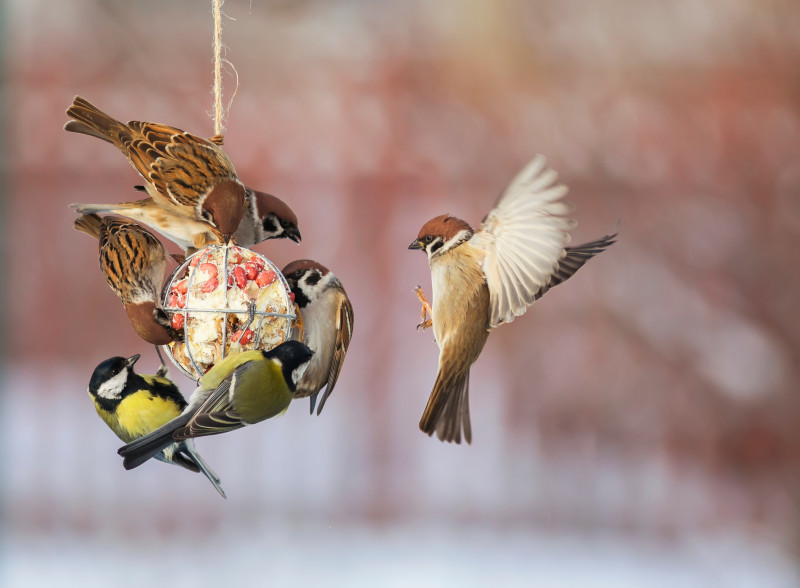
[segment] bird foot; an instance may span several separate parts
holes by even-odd
[[[421,321],[417,326],[417,330],[421,329],[425,330],[431,327],[433,323],[432,320],[432,308],[426,298],[426,297],[420,285],[413,290],[422,304],[422,308],[420,317]],[[431,318],[426,318],[429,313]]]

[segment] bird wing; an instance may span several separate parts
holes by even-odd
[[[245,425],[233,405],[232,399],[237,387],[248,369],[248,364],[246,363],[238,366],[213,389],[194,413],[187,425],[175,432],[174,437],[177,440],[222,433],[240,428]]]
[[[568,192],[566,186],[556,183],[557,173],[546,166],[546,159],[538,154],[514,179],[498,199],[494,207],[485,218],[480,228],[470,240],[470,244],[484,251],[483,269],[490,293],[490,329],[521,315],[536,298],[537,293],[550,282],[552,276],[565,252],[565,247],[570,239],[568,231],[576,225],[575,221],[566,217],[571,207],[560,199]]]
[[[135,223],[115,217],[103,217],[103,228],[99,236],[100,263],[107,281],[113,290],[127,303],[142,295],[148,298],[153,296],[157,297],[165,272],[165,251],[160,241],[151,233],[143,227]]]
[[[341,371],[344,359],[352,337],[354,315],[352,305],[343,288],[339,297],[338,311],[336,318],[336,338],[325,390],[317,410],[317,414],[320,414],[328,397],[332,393]]]
[[[148,192],[159,204],[188,216],[192,216],[199,197],[208,192],[219,182],[228,179],[236,179],[235,169],[230,159],[220,147],[202,138],[167,125],[137,121],[131,121],[126,124],[132,132],[129,140],[124,142],[131,162],[138,172],[150,183],[152,188]]]

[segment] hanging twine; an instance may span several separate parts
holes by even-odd
[[[215,136],[211,138],[212,142],[221,145],[224,139],[223,135],[224,129],[223,121],[226,116],[226,110],[229,111],[238,90],[238,73],[232,63],[228,60],[222,57],[223,50],[222,37],[222,29],[221,6],[224,0],[212,0],[212,9],[214,21],[213,51],[214,57],[214,81],[213,85],[214,101],[214,128]],[[236,80],[236,86],[226,109],[223,109],[222,96],[222,65],[223,61],[233,70]]]

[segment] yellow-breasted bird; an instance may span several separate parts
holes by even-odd
[[[235,233],[242,218],[245,199],[245,187],[238,178],[232,161],[220,146],[210,141],[164,124],[138,121],[121,122],[108,115],[86,100],[76,96],[66,113],[72,120],[66,123],[65,130],[97,137],[114,145],[122,152],[144,180],[147,193],[161,207],[177,215],[205,222],[219,232],[225,242]]]
[[[313,351],[299,341],[288,341],[268,351],[257,350],[232,353],[218,363],[201,378],[200,384],[191,395],[188,405],[181,415],[149,434],[125,445],[117,452],[124,458],[123,465],[127,470],[137,467],[171,444],[196,437],[220,434],[268,419],[284,412],[293,399],[296,386],[313,355]]]
[[[156,375],[142,375],[135,373],[133,368],[140,355],[136,354],[129,358],[113,357],[101,362],[95,369],[91,377],[88,390],[99,416],[120,439],[128,443],[157,429],[181,414],[188,404],[177,387],[167,376],[167,369],[163,365]],[[191,438],[166,445],[155,457],[160,461],[177,465],[194,472],[202,472],[222,496],[226,497],[219,478],[197,452]]]
[[[171,328],[170,319],[159,302],[159,294],[166,273],[166,253],[160,241],[145,228],[135,223],[115,217],[100,217],[94,213],[76,218],[75,228],[99,240],[99,261],[102,272],[109,286],[121,300],[131,323],[139,336],[149,343],[156,345],[164,345],[181,338],[181,333]]]

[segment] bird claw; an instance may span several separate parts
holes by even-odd
[[[413,290],[422,304],[422,308],[420,317],[421,321],[417,326],[417,330],[421,329],[425,330],[431,327],[433,323],[432,320],[432,308],[426,298],[421,286],[418,286]],[[429,313],[431,318],[426,318]]]

